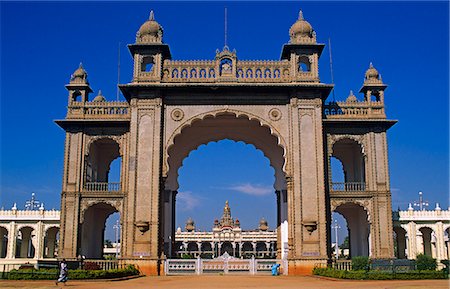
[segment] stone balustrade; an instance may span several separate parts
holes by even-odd
[[[120,182],[116,183],[100,182],[86,182],[84,186],[84,190],[86,191],[105,192],[117,192],[121,191],[121,184]]]
[[[279,83],[295,81],[305,81],[309,82],[318,80],[311,71],[299,72],[295,79],[291,76],[291,64],[288,60],[276,61],[267,60],[263,61],[236,61],[235,73],[231,66],[228,71],[222,70],[219,62],[212,60],[195,60],[191,61],[171,60],[165,60],[164,65],[162,81],[165,82],[218,82],[222,81],[241,82],[260,82]],[[140,79],[145,78],[147,72],[140,72]],[[147,73],[150,78],[152,73]]]
[[[13,219],[18,220],[50,220],[59,221],[60,217],[60,211],[52,209],[53,210],[47,210],[43,209],[39,210],[22,210],[13,209],[9,210],[0,210],[0,220],[9,220]]]
[[[365,191],[365,186],[366,186],[365,182],[338,182],[336,183],[331,183],[331,191]]]
[[[361,102],[334,102],[328,103],[323,106],[323,112],[327,119],[345,119],[352,118],[356,119],[377,118],[385,119],[386,117],[384,108],[384,104],[380,102],[368,102],[365,101]]]
[[[69,104],[66,119],[130,119],[129,109],[129,105],[127,102],[113,101],[110,102],[106,101],[100,102],[73,102]]]

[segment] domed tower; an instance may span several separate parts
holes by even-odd
[[[195,224],[192,218],[189,218],[186,222],[186,223],[185,227],[186,231],[191,232],[195,230]]]
[[[304,19],[303,12],[300,10],[297,21],[292,25],[289,31],[290,38],[290,42],[284,45],[282,50],[281,59],[288,59],[291,63],[291,76],[296,81],[320,82],[318,71],[318,61],[324,47],[324,44],[318,44],[316,40],[316,34],[310,23]]]
[[[68,101],[69,105],[73,102],[88,102],[88,96],[92,91],[87,78],[88,75],[83,66],[81,62],[78,67],[71,76],[69,84],[65,86],[69,93],[69,97]]]
[[[163,43],[163,28],[155,19],[154,13],[152,10],[150,13],[149,19],[143,23],[136,34],[136,40],[135,44],[127,45],[133,57],[134,61],[133,82],[149,82],[161,80],[162,74],[162,68],[164,59],[170,59],[171,57],[169,46]]]
[[[105,102],[106,100],[106,98],[102,95],[102,91],[100,89],[98,93],[98,95],[91,101],[96,102]]]
[[[269,227],[268,226],[268,222],[263,218],[262,217],[259,223],[259,227],[258,227],[260,231],[267,231]]]
[[[372,96],[376,102],[384,103],[384,91],[387,87],[387,85],[383,83],[381,76],[378,71],[373,65],[374,64],[370,63],[369,68],[366,70],[364,80],[363,86],[361,87],[360,92],[364,94],[364,98],[367,103],[373,101]]]

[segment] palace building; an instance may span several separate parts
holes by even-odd
[[[180,227],[176,229],[175,238],[175,247],[179,256],[183,256],[183,254],[187,254],[193,257],[201,257],[212,258],[220,256],[226,252],[231,256],[241,258],[249,258],[253,256],[263,258],[275,258],[277,253],[277,232],[274,230],[269,230],[268,224],[266,220],[262,218],[257,229],[252,231],[248,231],[242,230],[238,219],[234,220],[231,216],[231,210],[227,201],[224,208],[221,220],[215,219],[212,231],[206,232],[196,232],[194,222],[191,218],[186,221],[185,231],[182,231]]]
[[[177,255],[175,209],[178,186],[178,170],[189,153],[202,144],[227,139],[253,144],[265,154],[275,171],[274,192],[277,198],[277,239],[264,244],[266,251],[271,253],[276,243],[276,258],[287,260],[289,274],[308,274],[316,264],[326,264],[332,256],[330,230],[331,212],[338,212],[346,218],[350,230],[351,256],[363,255],[375,258],[393,258],[394,252],[390,181],[386,131],[397,122],[386,118],[385,91],[387,87],[374,65],[369,64],[358,96],[352,93],[343,101],[327,101],[333,85],[321,82],[318,63],[324,47],[314,29],[301,12],[297,18],[292,14],[293,25],[284,32],[288,42],[282,46],[280,59],[259,61],[240,59],[237,52],[226,47],[204,60],[177,60],[163,39],[163,29],[152,13],[137,31],[135,43],[128,45],[133,63],[133,79],[128,83],[118,85],[126,101],[109,101],[100,93],[94,98],[86,70],[81,65],[72,75],[66,87],[68,91],[67,116],[56,122],[66,133],[62,195],[59,257],[72,258],[81,255],[91,258],[101,258],[103,246],[103,229],[107,216],[120,211],[122,229],[121,258],[137,265],[147,274],[164,274],[163,261]],[[236,224],[225,218],[213,231],[211,247],[206,251],[217,252],[230,251],[235,246],[233,252],[244,251],[246,242],[232,241],[231,236],[239,233]],[[111,182],[108,174],[112,160],[121,160],[120,181]],[[338,159],[343,167],[344,181],[335,181],[331,168],[331,159]],[[230,234],[220,247],[221,234]]]

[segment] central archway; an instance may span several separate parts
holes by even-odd
[[[275,192],[280,192],[280,195],[285,195],[286,190],[285,155],[284,143],[273,128],[262,120],[257,117],[239,112],[221,111],[217,111],[201,115],[187,121],[181,125],[169,139],[166,151],[165,173],[162,174],[166,176],[164,187],[164,199],[167,205],[163,207],[165,220],[170,220],[164,228],[164,247],[165,253],[171,256],[172,251],[168,248],[174,248],[175,236],[175,207],[174,205],[176,193],[179,187],[178,180],[178,173],[184,159],[188,156],[190,152],[196,149],[201,145],[219,141],[226,139],[238,142],[241,141],[247,144],[252,144],[258,149],[262,151],[264,155],[269,161],[274,170],[275,181],[273,186]],[[283,222],[287,221],[287,201],[285,197],[282,201],[278,196],[277,207],[277,228]],[[277,230],[279,237],[278,247],[280,246],[281,230]],[[287,240],[287,232],[285,232],[286,238]],[[169,205],[170,201],[173,205]]]

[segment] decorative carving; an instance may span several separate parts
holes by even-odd
[[[282,115],[281,111],[279,109],[275,108],[274,108],[269,111],[269,118],[274,121],[277,121],[281,119]]]
[[[171,114],[171,118],[175,121],[180,121],[184,118],[184,114],[183,110],[177,108],[177,109],[172,110]]]
[[[111,206],[117,210],[118,212],[122,212],[122,198],[103,198],[93,197],[91,198],[83,198],[81,199],[80,210],[80,223],[84,223],[84,217],[85,213],[91,206],[102,203],[107,204]]]
[[[312,232],[314,232],[317,228],[317,222],[315,221],[307,221],[303,222],[303,225],[309,233],[311,236]]]
[[[139,230],[141,233],[142,234],[146,233],[145,232],[149,230],[149,222],[147,221],[137,221],[136,220],[135,225]]]

